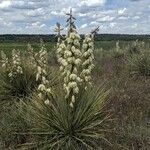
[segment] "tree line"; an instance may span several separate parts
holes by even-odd
[[[33,35],[29,34],[31,35],[20,34],[16,35],[17,34],[6,34],[4,35],[0,35],[0,42],[25,42],[23,43],[36,42],[41,40],[39,39],[43,39],[44,42],[56,42],[57,40],[56,36],[54,34],[48,35],[49,34],[45,35],[37,34],[38,35]],[[96,41],[119,41],[117,40],[122,41],[133,41],[138,39],[139,40],[143,41],[148,40],[150,40],[150,35],[135,35],[119,34],[97,34],[95,38]],[[83,35],[80,36],[83,37]]]

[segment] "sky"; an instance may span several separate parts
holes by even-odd
[[[79,33],[87,33],[96,27],[100,25],[100,33],[123,34],[150,34],[150,0],[0,0],[0,34],[50,34],[54,33],[55,23],[59,21],[64,28],[64,34],[66,31],[65,23],[66,18],[65,14],[72,8],[74,16],[75,16],[77,29]]]

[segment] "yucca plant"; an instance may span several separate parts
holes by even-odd
[[[130,74],[134,75],[149,76],[150,76],[150,54],[149,50],[144,50],[140,53],[138,54],[133,54],[129,56],[128,56],[127,60],[130,73]]]
[[[28,96],[34,91],[38,84],[38,82],[36,82],[36,71],[34,66],[30,65],[30,63],[24,58],[20,55],[20,52],[21,51],[13,49],[12,52],[11,58],[8,59],[6,55],[3,53],[2,61],[2,65],[0,77],[0,100],[12,100],[22,98],[26,98],[24,97]]]
[[[78,150],[83,149],[89,149],[100,148],[104,143],[111,144],[106,137],[107,133],[112,132],[112,127],[110,126],[112,122],[111,117],[111,113],[105,110],[106,101],[105,100],[109,93],[108,91],[103,90],[103,88],[97,89],[93,89],[89,88],[88,90],[82,90],[76,99],[76,101],[74,104],[74,109],[70,109],[70,107],[64,97],[64,94],[58,92],[55,96],[51,97],[51,103],[47,105],[37,97],[35,97],[28,103],[24,103],[22,107],[22,116],[30,123],[32,123],[32,128],[28,131],[27,135],[34,135],[38,138],[38,142],[35,142],[22,145],[22,147],[27,146],[30,148],[37,147],[42,150],[51,149],[63,150],[70,149]],[[61,91],[60,89],[57,91]]]
[[[141,41],[140,42],[137,38],[137,40],[131,43],[131,45],[128,50],[130,54],[138,54],[139,53],[143,51],[141,50],[144,50],[145,43]]]
[[[52,72],[56,72],[56,71],[48,66],[47,61],[47,52],[45,48],[44,43],[41,42],[41,48],[39,52],[35,53],[30,45],[28,45],[28,55],[23,57],[24,56],[20,55],[20,51],[18,50],[13,50],[12,53],[11,58],[8,59],[5,53],[1,51],[1,60],[2,64],[0,78],[0,100],[6,100],[24,98],[30,96],[31,93],[37,90],[38,86],[42,84],[48,84],[49,87],[54,86],[56,82],[57,75]]]
[[[38,83],[36,81],[36,74],[35,69],[28,65],[28,64],[25,63],[21,65],[21,66],[23,73],[21,74],[16,74],[12,81],[9,75],[9,70],[5,69],[2,70],[0,76],[0,100],[10,100],[14,99],[23,98],[30,95],[34,90],[37,87]]]
[[[122,58],[124,55],[124,51],[120,48],[119,41],[117,41],[116,44],[116,46],[113,51],[113,54],[112,54],[114,58]]]
[[[69,29],[65,39],[59,39],[57,45],[57,53],[58,61],[60,64],[61,74],[64,79],[64,86],[56,87],[51,90],[55,92],[49,92],[46,97],[33,96],[29,103],[23,103],[21,111],[22,117],[30,123],[31,127],[28,132],[19,134],[35,135],[38,139],[38,142],[25,143],[22,147],[35,148],[46,150],[52,149],[53,150],[64,150],[68,149],[77,150],[84,149],[82,150],[101,148],[104,143],[111,144],[107,139],[107,133],[113,130],[111,126],[110,126],[112,122],[111,113],[105,109],[106,101],[109,91],[105,91],[103,87],[97,89],[84,83],[90,83],[91,76],[91,72],[93,68],[93,63],[94,35],[98,29],[97,27],[91,34],[85,37],[83,49],[83,54],[81,51],[80,41],[80,37],[76,30],[74,23],[75,18],[73,16],[71,10],[70,13],[66,15],[70,17],[67,19]],[[44,89],[44,85],[40,88]]]

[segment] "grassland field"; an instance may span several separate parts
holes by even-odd
[[[106,135],[113,145],[104,148],[104,150],[150,150],[150,44],[149,40],[145,40],[144,47],[140,47],[136,48],[137,52],[136,54],[130,53],[132,49],[132,45],[134,41],[119,41],[119,44],[121,51],[116,51],[116,45],[117,39],[112,41],[95,41],[95,68],[93,72],[93,83],[97,86],[104,83],[113,90],[109,96],[110,101],[107,107],[112,109],[114,117],[116,120],[114,128],[117,130],[114,133]],[[23,143],[26,141],[28,142],[28,137],[11,136],[11,131],[13,130],[13,126],[8,125],[5,129],[5,125],[9,123],[16,125],[14,120],[12,118],[8,120],[7,116],[13,111],[13,107],[11,108],[10,104],[0,103],[1,107],[0,111],[0,115],[2,118],[4,124],[1,126],[0,148],[11,149],[15,150],[18,144]],[[3,50],[10,57],[12,49],[17,49],[24,53],[27,49],[27,42],[0,42],[0,50]],[[49,62],[55,65],[56,61],[55,54],[55,43],[51,42],[45,42],[45,46],[49,53]],[[30,44],[32,45],[35,51],[39,51],[40,42],[31,42]],[[25,126],[20,123],[18,128],[21,129]],[[29,137],[34,141],[36,139]],[[146,53],[142,54],[145,49]]]

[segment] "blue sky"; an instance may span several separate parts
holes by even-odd
[[[77,28],[79,33],[87,33],[91,31],[94,27],[100,26],[100,33],[110,33],[133,34],[150,34],[150,0],[0,0],[0,34],[48,34],[53,33],[54,28],[56,22],[60,22],[64,27],[66,18],[65,13],[69,11],[71,7],[75,16],[77,20],[76,22]],[[67,31],[65,28],[63,32]]]

